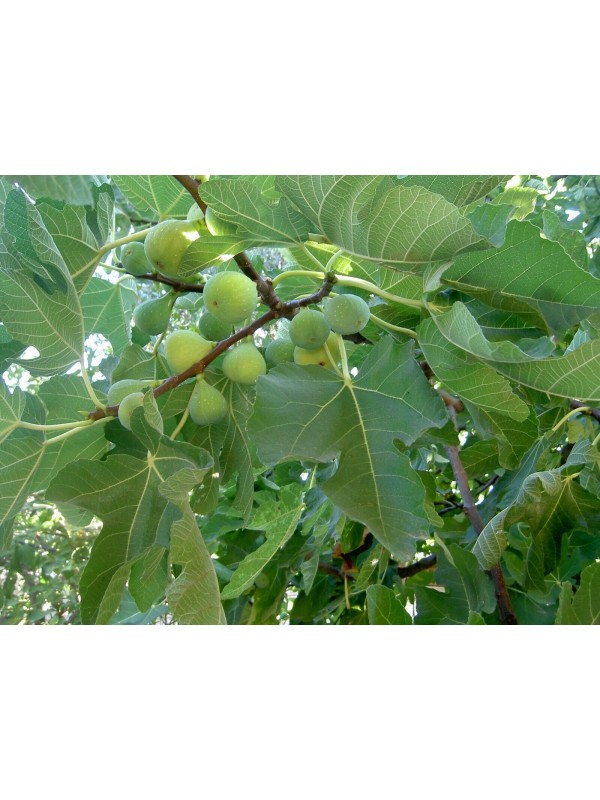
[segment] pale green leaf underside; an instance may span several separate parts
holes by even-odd
[[[531,223],[514,221],[508,225],[505,243],[500,249],[459,255],[455,262],[443,276],[443,282],[449,286],[479,297],[491,306],[515,311],[532,309],[544,319],[551,330],[562,332],[600,309],[600,280],[578,266],[557,242],[541,238],[539,229]]]
[[[187,190],[170,175],[113,175],[112,179],[126,197],[140,213],[151,218],[162,217],[185,217],[192,204],[193,200]]]

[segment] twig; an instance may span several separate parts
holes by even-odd
[[[445,446],[446,451],[463,501],[463,510],[468,517],[472,526],[478,535],[482,532],[485,526],[475,503],[469,484],[469,479],[464,467],[460,458],[458,447],[452,446]],[[517,624],[517,619],[512,606],[500,564],[496,564],[488,572],[494,584],[501,624]]]
[[[148,280],[165,284],[173,288],[179,292],[191,292],[202,293],[204,289],[204,284],[190,283],[167,277],[157,273],[149,273],[135,276],[128,273],[126,277],[135,278],[139,280]],[[119,262],[117,266],[123,268],[122,262]]]
[[[327,276],[319,290],[311,295],[281,304],[280,309],[271,309],[248,325],[217,344],[210,353],[181,373],[167,379],[153,390],[154,397],[158,397],[163,394],[172,390],[190,378],[202,372],[213,361],[235,343],[249,336],[264,325],[278,318],[291,318],[298,309],[318,302],[332,291],[334,276]],[[118,404],[106,408],[105,410],[98,408],[88,415],[89,419],[98,420],[108,416],[118,416]]]
[[[596,408],[591,408],[582,402],[574,400],[570,400],[570,408],[575,409],[582,408],[587,409],[581,412],[593,417],[600,422],[600,409]]]
[[[436,554],[430,554],[417,561],[405,566],[398,566],[397,571],[400,578],[409,578],[425,570],[433,568],[437,562]]]

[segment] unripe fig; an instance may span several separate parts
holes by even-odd
[[[196,383],[189,401],[189,411],[191,419],[198,425],[209,425],[214,424],[224,419],[228,412],[228,404],[226,399],[221,392],[214,387],[207,383],[203,376]]]
[[[224,322],[218,319],[209,312],[205,311],[199,318],[198,327],[201,334],[207,338],[216,342],[229,337],[232,333],[232,327],[231,323]]]
[[[263,356],[253,343],[247,342],[231,349],[227,353],[223,362],[223,371],[227,378],[237,383],[244,384],[255,384],[259,376],[266,374],[267,369],[265,360]]]
[[[191,244],[201,235],[200,226],[197,221],[181,220],[164,220],[151,229],[144,241],[145,252],[148,259],[155,268],[162,274],[168,277],[177,277],[180,264],[185,253]]]
[[[223,322],[233,324],[241,322],[253,314],[258,300],[256,284],[242,273],[225,271],[214,275],[209,278],[203,292],[205,308],[218,319]]]
[[[268,363],[272,365],[276,365],[281,363],[293,361],[295,345],[290,339],[284,338],[277,338],[268,344],[265,351],[265,357]]]
[[[289,327],[289,335],[291,340],[295,345],[308,350],[314,350],[323,346],[327,339],[331,330],[329,325],[323,314],[319,311],[312,309],[303,309],[293,318]]]
[[[193,203],[188,212],[186,217],[188,221],[196,222],[200,221],[204,224],[204,213],[201,208],[197,203]]]
[[[107,397],[107,405],[117,405],[127,396],[133,393],[139,392],[150,386],[156,385],[156,381],[146,380],[123,379],[114,383],[109,389]]]
[[[329,368],[333,368],[334,364],[339,362],[340,358],[340,351],[337,339],[335,334],[331,333],[328,338],[326,344],[332,358],[330,358],[324,346],[315,350],[309,350],[295,346],[293,359],[296,364],[303,365],[309,365],[313,364],[323,366]]]
[[[154,268],[148,260],[145,253],[145,248],[143,243],[138,241],[134,241],[122,246],[120,259],[125,270],[129,273],[135,276],[140,276],[145,274],[154,272]]]
[[[341,294],[331,298],[327,298],[323,301],[324,315],[332,330],[343,335],[357,333],[367,325],[370,315],[369,306],[364,300],[356,295],[348,294]]]
[[[135,408],[143,405],[144,395],[142,392],[135,392],[128,395],[120,402],[118,410],[118,418],[122,425],[129,430],[131,430],[131,416]]]
[[[202,336],[192,331],[180,330],[170,333],[166,338],[164,344],[166,360],[173,374],[178,374],[184,371],[203,358],[213,349],[215,343],[205,340]]]
[[[231,235],[236,233],[237,226],[235,224],[221,220],[210,207],[206,209],[205,219],[208,230],[213,235]]]
[[[135,307],[133,314],[133,320],[136,326],[144,333],[150,336],[160,334],[165,331],[168,325],[172,308],[172,295],[166,294],[159,298],[146,301]]]

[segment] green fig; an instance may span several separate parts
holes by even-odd
[[[107,405],[117,405],[127,396],[133,393],[142,391],[150,386],[156,385],[157,381],[147,380],[123,379],[112,384],[108,392],[107,399]]]
[[[323,366],[328,368],[332,368],[340,361],[340,351],[338,342],[334,333],[330,333],[326,343],[331,359],[324,346],[315,350],[310,350],[298,347],[294,348],[294,363],[301,365],[311,365],[311,364]]]
[[[293,361],[295,345],[292,341],[286,338],[278,338],[268,343],[265,352],[265,357],[268,363],[272,365],[276,365],[281,363]]]
[[[345,335],[357,333],[367,325],[370,317],[369,305],[362,298],[352,294],[341,294],[331,298],[327,298],[323,301],[324,311],[324,316],[333,331]]]
[[[237,383],[250,385],[255,384],[259,376],[266,374],[267,370],[266,363],[264,357],[252,342],[246,342],[233,348],[228,351],[223,362],[223,371],[227,378]]]
[[[220,341],[229,337],[232,333],[232,324],[220,320],[206,310],[200,317],[198,323],[199,332],[208,339],[215,341]]]
[[[179,330],[171,333],[167,336],[164,343],[165,355],[169,367],[174,374],[178,374],[184,371],[203,358],[214,348],[214,342],[205,340],[202,336],[192,331],[184,330]]]
[[[226,417],[228,410],[228,404],[226,399],[220,391],[211,385],[207,383],[202,375],[197,381],[192,392],[188,406],[191,419],[198,425],[210,425],[219,422]]]
[[[120,260],[125,270],[129,273],[135,276],[139,276],[154,272],[154,268],[147,258],[145,252],[145,248],[143,243],[138,241],[132,241],[122,247]]]
[[[331,331],[329,324],[321,312],[313,309],[302,309],[292,320],[289,329],[289,336],[291,340],[295,345],[305,349],[312,350],[318,349],[324,345]]]
[[[165,220],[152,228],[146,237],[144,243],[146,256],[157,271],[166,276],[174,278],[178,277],[180,264],[189,246],[200,237],[202,227],[198,221],[182,220]]]
[[[205,309],[220,321],[232,324],[239,323],[251,316],[255,309],[258,299],[256,284],[242,273],[226,271],[215,274],[210,277],[205,285],[203,294]]]
[[[135,408],[142,406],[144,399],[144,393],[140,392],[133,392],[125,397],[119,404],[118,413],[118,418],[122,425],[129,430],[131,430],[131,416]]]
[[[137,328],[149,336],[158,335],[164,332],[168,326],[172,308],[172,295],[166,294],[159,298],[146,301],[135,307],[133,314],[133,320]]]

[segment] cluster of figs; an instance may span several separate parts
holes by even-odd
[[[230,347],[218,362],[225,377],[238,384],[251,385],[272,366],[286,362],[335,368],[341,357],[337,334],[354,334],[363,329],[369,320],[369,306],[361,297],[351,294],[336,294],[321,301],[322,311],[315,308],[300,308],[287,327],[280,324],[277,338],[270,340],[263,353],[250,335]],[[259,299],[255,282],[242,273],[227,268],[208,277],[203,289],[204,309],[197,321],[198,332],[186,329],[172,331],[166,335],[161,346],[169,368],[174,375],[184,372],[209,354],[218,342],[230,337],[237,327],[248,324],[256,310]],[[143,242],[133,241],[122,247],[120,257],[124,270],[137,277],[157,272],[166,277],[178,279],[180,264],[190,245],[202,235],[220,235],[232,232],[231,223],[222,222],[208,208],[205,219],[196,204],[190,211],[187,220],[167,220],[154,225]],[[196,377],[188,408],[190,418],[198,425],[211,425],[226,419],[229,409],[227,398],[201,372]],[[147,336],[162,336],[167,330],[176,295],[170,291],[159,298],[148,300],[137,305],[132,316],[135,326]],[[126,379],[115,382],[110,388],[107,399],[108,405],[118,405],[118,418],[130,430],[132,412],[143,403],[145,390],[158,382]]]

